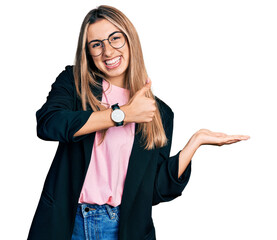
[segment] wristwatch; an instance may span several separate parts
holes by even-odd
[[[111,117],[111,118],[115,123],[116,126],[122,126],[124,122],[125,115],[123,111],[120,108],[118,104],[118,103],[111,105],[112,110]]]

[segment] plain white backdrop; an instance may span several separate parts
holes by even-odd
[[[277,77],[277,8],[276,1],[263,0],[239,0],[225,1],[215,0],[175,1],[67,1],[16,1],[1,3],[0,13],[1,37],[1,135],[1,165],[0,170],[1,198],[1,240],[26,239],[38,202],[46,175],[53,159],[58,143],[42,141],[36,135],[36,124],[35,113],[45,101],[52,83],[65,66],[73,64],[81,22],[88,11],[102,4],[112,5],[121,10],[133,23],[139,33],[148,73],[152,81],[152,91],[171,107],[175,114],[173,140],[171,155],[175,155],[198,129],[204,128],[229,134],[250,134],[250,140],[224,146],[200,146],[192,160],[192,173],[189,183],[180,197],[170,202],[160,204],[152,208],[157,240],[179,239],[190,240],[246,240],[273,240],[277,239],[276,225],[277,221],[277,149],[276,83]]]

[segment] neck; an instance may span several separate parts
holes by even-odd
[[[108,79],[111,83],[112,84],[119,87],[124,88],[125,88],[125,75],[123,76],[119,76],[107,78],[107,81]]]

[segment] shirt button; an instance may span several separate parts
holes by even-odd
[[[85,209],[86,212],[89,212],[90,210],[87,206]]]

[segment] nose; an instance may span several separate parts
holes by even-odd
[[[108,39],[107,41],[103,41],[103,54],[107,57],[111,56],[113,54],[114,50],[114,48],[109,44]]]

